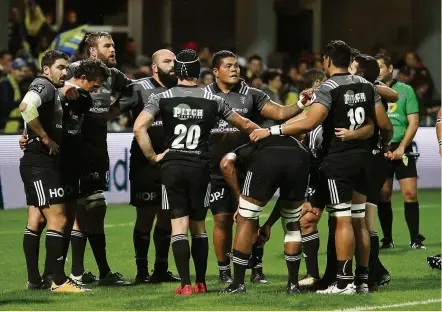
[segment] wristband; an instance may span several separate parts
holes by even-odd
[[[385,146],[390,146],[391,144],[391,140],[388,142],[383,142],[382,140],[382,145]]]
[[[276,125],[271,127],[270,126],[269,131],[270,135],[282,135],[282,126],[280,125]]]
[[[298,100],[297,104],[300,109],[304,109],[305,107],[305,105],[301,102],[304,100],[304,96],[302,95],[300,95],[300,99]]]

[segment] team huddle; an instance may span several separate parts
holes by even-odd
[[[396,159],[390,151],[394,132],[387,114],[386,103],[398,101],[398,93],[377,80],[380,73],[380,61],[387,63],[387,56],[373,57],[355,52],[344,41],[332,41],[324,49],[324,71],[313,69],[304,74],[310,88],[302,91],[297,105],[282,106],[275,103],[262,91],[248,86],[241,78],[236,54],[225,50],[215,53],[212,64],[216,81],[201,90],[196,82],[200,74],[200,61],[195,50],[184,50],[176,55],[168,50],[159,50],[152,55],[152,77],[132,81],[114,67],[116,63],[114,44],[109,33],[90,33],[86,39],[88,59],[69,64],[67,55],[57,51],[47,51],[42,60],[42,75],[34,80],[19,107],[27,129],[20,143],[25,152],[19,163],[29,212],[23,243],[28,273],[27,289],[50,289],[55,292],[88,292],[87,284],[97,282],[102,285],[131,285],[120,273],[111,270],[107,261],[104,227],[106,204],[104,193],[108,188],[107,121],[130,111],[135,121],[130,160],[131,205],[136,207],[137,217],[133,233],[137,273],[134,283],[178,282],[177,294],[207,293],[206,279],[209,245],[205,222],[209,208],[214,218],[213,241],[219,269],[219,281],[228,284],[221,294],[245,293],[245,275],[248,268],[252,270],[250,282],[267,283],[262,263],[264,246],[270,239],[271,227],[280,217],[284,233],[284,253],[287,266],[287,294],[298,294],[304,287],[325,294],[346,294],[365,293],[391,281],[391,277],[379,259],[379,241],[375,227],[376,209],[387,174],[383,168],[386,158]],[[329,213],[329,235],[327,249],[327,268],[321,279],[318,267],[319,235],[317,225],[324,209]],[[99,271],[99,277],[84,269],[84,252],[89,240]],[[39,274],[38,263],[40,234],[47,225],[45,273]],[[260,214],[279,188],[279,197],[268,219],[261,223]],[[156,255],[152,273],[148,269],[148,252],[152,229]],[[70,245],[72,250],[72,267],[69,276],[65,274],[65,260]],[[300,281],[298,274],[303,253],[305,257],[308,275]],[[168,258],[171,245],[178,276],[169,271]],[[190,256],[196,272],[194,287],[190,274]],[[277,124],[266,129],[258,126],[268,119]],[[353,256],[356,260],[355,275],[352,266]],[[236,234],[233,240],[232,232],[236,221]]]

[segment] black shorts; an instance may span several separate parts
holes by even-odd
[[[321,185],[324,181],[324,173],[320,169],[319,165],[312,165],[310,168],[309,182],[306,196],[307,200],[311,203],[313,207],[323,209],[327,203],[321,195],[321,190],[320,192]]]
[[[367,202],[377,205],[380,197],[380,193],[385,182],[387,178],[388,168],[388,160],[386,160],[382,152],[370,156],[371,160],[370,165],[371,165],[368,176],[369,176],[368,180],[369,182],[367,186]]]
[[[256,152],[247,172],[243,186],[242,195],[250,197],[254,199],[265,203],[270,200],[278,188],[280,188],[280,199],[290,201],[299,201],[304,200],[308,184],[310,165],[310,156],[307,152],[299,148],[266,147]]]
[[[80,182],[78,168],[73,165],[62,165],[61,174],[61,178],[63,186],[65,193],[65,201],[68,202],[76,201],[80,196]]]
[[[130,183],[130,205],[140,208],[147,208],[158,207],[161,203],[161,173],[160,168],[149,164],[139,165],[131,165],[129,173]]]
[[[217,179],[212,179],[211,182],[210,208],[213,215],[222,214],[234,214],[238,207],[238,201],[233,192],[228,184],[225,180]]]
[[[65,202],[64,195],[64,190],[59,170],[49,168],[28,166],[20,165],[20,172],[24,187],[26,197],[27,205],[31,205],[36,207],[43,208],[47,207],[50,205],[61,204]]]
[[[368,172],[370,168],[370,158],[371,154],[367,153],[358,153],[343,155],[332,155],[325,158],[321,165],[321,169],[319,187],[317,191],[318,200],[317,205],[320,206],[331,204],[338,204],[348,202],[352,200],[353,190],[367,196]]]
[[[392,178],[395,176],[397,180],[408,178],[416,178],[417,176],[416,159],[413,157],[408,157],[408,162],[407,167],[402,160],[398,160],[388,161],[387,166],[387,178]],[[393,143],[390,150],[393,151],[399,147],[399,143]],[[411,145],[405,149],[405,153],[414,152]]]
[[[161,170],[162,192],[162,209],[166,210],[170,210],[171,219],[175,219],[187,216],[192,220],[197,221],[202,221],[206,219],[207,210],[210,206],[210,170],[208,165],[204,167],[193,167],[180,164],[171,164],[169,160],[167,164],[162,166]]]
[[[109,162],[107,158],[100,159],[83,159],[79,165],[79,176],[80,192],[82,196],[85,196],[93,193],[102,191],[103,192],[109,190]]]

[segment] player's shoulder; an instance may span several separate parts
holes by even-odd
[[[32,82],[29,87],[29,91],[33,91],[38,93],[41,94],[47,92],[55,91],[57,89],[56,88],[52,82],[48,79],[44,77],[36,77]]]
[[[375,80],[374,85],[377,86],[382,86],[386,87],[387,85],[381,81],[379,80]]]
[[[217,93],[215,89],[215,82],[208,84],[207,86],[202,89],[213,94],[216,94]]]
[[[145,78],[142,78],[137,80],[133,80],[133,83],[136,90],[141,90],[150,91],[153,93],[158,93],[163,92],[167,90],[167,88],[163,87],[156,82],[153,77],[149,77]]]
[[[414,89],[409,85],[405,83],[398,81],[394,84],[394,87],[402,89],[408,91],[413,91],[414,93]]]

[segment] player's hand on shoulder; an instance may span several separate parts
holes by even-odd
[[[66,85],[61,89],[63,96],[64,96],[69,100],[73,100],[77,99],[80,95],[77,88],[74,86],[70,85]]]
[[[59,151],[59,147],[57,143],[56,143],[50,138],[46,136],[47,137],[42,138],[42,141],[46,146],[49,150],[49,155],[58,155]]]
[[[354,131],[344,128],[335,128],[335,136],[342,141],[346,141],[353,140],[355,139],[354,135]]]
[[[310,106],[312,104],[311,101],[311,100],[313,96],[314,92],[312,88],[310,88],[302,91],[299,96],[299,101],[301,101],[302,105],[306,106]]]
[[[28,139],[27,135],[25,134],[24,134],[20,137],[19,141],[19,145],[21,150],[25,150],[27,145]]]
[[[255,129],[249,136],[251,142],[256,142],[260,140],[269,136],[270,134],[269,129],[265,128],[263,129]]]

